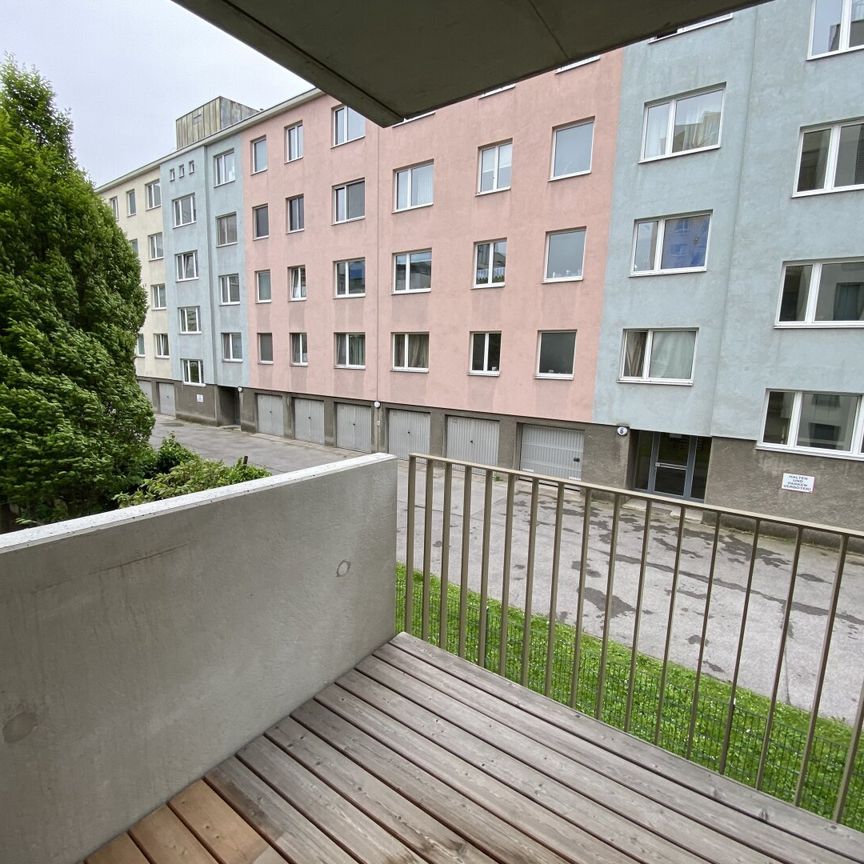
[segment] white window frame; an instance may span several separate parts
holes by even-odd
[[[512,186],[513,158],[513,138],[480,147],[478,151],[477,172],[476,195],[487,195],[510,190]],[[499,186],[500,156],[500,147],[510,145],[511,163],[511,183],[506,186]],[[495,155],[493,173],[493,184],[491,189],[487,190],[481,190],[482,174],[482,166],[483,154],[489,151],[494,151]]]
[[[174,182],[176,177],[175,169],[170,167],[169,172],[169,180],[170,182]]]
[[[127,217],[131,217],[137,215],[136,189],[127,190],[125,194],[126,198]]]
[[[252,207],[252,222],[253,240],[267,239],[270,235],[269,204],[264,204]],[[268,224],[267,226],[268,230],[266,234],[261,234],[259,235],[254,233],[257,229],[257,212],[265,209],[267,210],[267,220]]]
[[[505,257],[505,277],[504,281],[498,282],[491,281],[494,269],[493,263],[494,259],[494,245],[502,242],[507,243],[507,238],[503,237],[492,240],[475,242],[474,246],[473,269],[473,278],[472,276],[473,287],[478,289],[493,288],[505,288],[507,263]],[[476,282],[478,268],[479,250],[480,246],[489,246],[489,278],[488,282]]]
[[[546,232],[543,277],[543,283],[554,283],[580,281],[584,280],[585,254],[587,247],[587,228],[583,227],[578,227]],[[549,261],[550,240],[552,236],[577,233],[580,232],[583,234],[583,248],[580,274],[576,276],[551,277],[547,276]]]
[[[775,327],[784,329],[788,328],[793,329],[860,328],[864,327],[864,321],[847,321],[839,320],[821,321],[814,319],[817,307],[823,264],[861,263],[864,267],[864,258],[841,258],[784,262],[781,272],[780,288],[775,318]],[[783,321],[780,317],[782,306],[783,294],[787,267],[810,266],[811,270],[810,280],[807,289],[807,300],[805,307],[804,319],[800,321]]]
[[[306,301],[307,297],[306,270],[305,265],[292,265],[288,269],[289,301],[294,302]]]
[[[676,386],[693,386],[697,357],[699,327],[657,327],[653,328],[641,327],[629,327],[623,329],[619,365],[618,382],[623,383],[635,383],[656,384]],[[671,378],[652,378],[647,375],[650,368],[654,333],[683,332],[694,333],[694,343],[690,377],[685,379]],[[631,332],[646,332],[646,338],[645,355],[643,361],[643,376],[624,376],[626,359],[627,334]]]
[[[161,231],[150,235],[148,235],[148,260],[152,261],[164,259],[164,249],[163,234]]]
[[[181,162],[177,167],[178,174],[178,178],[181,179],[185,177],[185,167]]]
[[[864,183],[846,186],[833,186],[836,173],[841,129],[846,126],[855,126],[864,124],[864,117],[851,120],[800,128],[797,157],[797,166],[794,178],[793,197],[804,197],[860,190],[864,189]],[[825,186],[818,189],[798,191],[797,187],[799,182],[803,149],[803,140],[806,133],[830,130],[829,145],[827,159]]]
[[[429,369],[430,347],[429,331],[413,331],[411,332],[395,332],[391,334],[391,371],[400,372],[428,373]],[[426,337],[427,348],[426,350],[427,358],[427,367],[399,366],[396,365],[396,350],[397,342],[401,340],[405,342],[403,347],[406,364],[410,355],[410,345],[411,337]]]
[[[496,377],[500,376],[500,344],[499,347],[499,365],[497,369],[489,370],[489,343],[491,334],[501,336],[501,331],[472,331],[469,335],[469,375],[485,377]],[[476,337],[484,337],[484,357],[483,364],[484,368],[480,370],[473,369],[474,346],[474,341]]]
[[[154,357],[161,359],[165,359],[170,357],[170,350],[168,333],[156,332],[154,334]]]
[[[151,289],[151,310],[163,310],[167,308],[167,291],[165,283],[152,283],[150,287]]]
[[[243,363],[243,357],[242,333],[237,331],[221,331],[222,357],[222,362],[231,363]]]
[[[688,155],[716,150],[722,146],[723,126],[723,119],[725,114],[726,82],[675,95],[671,97],[651,101],[644,104],[640,154],[639,163],[648,163]],[[694,97],[717,92],[721,92],[720,119],[717,144],[677,151],[672,151],[676,115],[678,102]],[[649,110],[664,105],[670,106],[667,119],[666,144],[666,152],[655,156],[645,156],[645,152]]]
[[[693,213],[677,214],[635,220],[632,237],[632,248],[630,264],[630,276],[635,277],[706,272],[708,268],[713,220],[713,211],[701,211]],[[703,216],[709,216],[709,224],[705,252],[705,264],[699,267],[671,268],[664,269],[660,266],[662,262],[663,246],[667,222],[678,219],[697,218]],[[649,270],[635,271],[635,263],[638,225],[652,222],[658,222],[658,229],[657,240],[655,245],[653,267]]]
[[[257,332],[258,365],[274,365],[274,357],[275,357],[272,332]],[[269,337],[270,341],[270,354],[271,356],[269,360],[262,359],[262,337]]]
[[[535,370],[535,378],[549,380],[574,380],[575,372],[576,343],[578,338],[578,331],[575,329],[565,329],[563,330],[544,330],[538,331],[536,347]],[[540,371],[540,364],[543,336],[547,334],[556,334],[559,333],[574,333],[574,342],[572,364],[572,369],[571,373],[553,373]]]
[[[680,27],[671,32],[652,37],[648,40],[649,44],[663,41],[688,32],[717,24],[732,19],[734,14],[728,13],[691,24]]]
[[[108,203],[112,211],[115,221],[119,220],[119,202],[117,196],[113,196],[108,199]]]
[[[365,178],[361,178],[356,180],[343,183],[333,187],[332,201],[333,209],[333,224],[342,224],[350,222],[358,221],[365,218]],[[363,188],[363,194],[364,204],[363,213],[359,216],[347,218],[349,188],[362,184]],[[344,208],[346,216],[342,219],[338,218],[339,212],[339,201],[340,193],[344,194]]]
[[[335,297],[340,298],[358,298],[366,296],[366,280],[365,257],[349,259],[341,259],[334,262],[334,275]],[[352,293],[349,291],[350,285],[350,264],[359,261],[363,261],[364,285],[364,289],[362,293]],[[338,264],[345,264],[345,269],[344,290],[340,290],[340,284],[338,268]]]
[[[218,276],[218,280],[220,296],[220,305],[224,306],[240,304],[240,282],[238,273],[233,273],[229,274],[222,274]],[[232,286],[236,286],[236,299],[232,299]]]
[[[343,145],[359,139],[365,138],[365,117],[345,104],[341,104],[333,108],[332,113],[333,132],[332,141],[334,147]],[[349,123],[348,125],[349,112],[352,112],[363,119],[363,133],[354,137],[348,137]]]
[[[151,210],[161,208],[161,181],[157,179],[145,184],[145,195],[146,203],[145,210]],[[158,195],[158,201],[153,202]]]
[[[194,192],[187,195],[181,196],[172,200],[173,227],[175,228],[193,224],[197,221],[197,212]],[[187,221],[181,221],[183,216],[183,202],[191,200],[191,208],[190,212],[191,218]]]
[[[251,174],[257,174],[268,170],[269,156],[267,140],[267,135],[256,137],[250,143],[250,160]],[[263,167],[258,165],[258,159],[256,153],[256,145],[263,143],[264,145],[264,163]]]
[[[305,230],[305,197],[303,193],[286,198],[286,233],[292,234],[301,232]],[[292,205],[299,200],[300,203],[300,212],[302,224],[298,227],[292,227]]]
[[[198,386],[202,387],[206,386],[203,373],[203,360],[199,359],[193,359],[181,358],[182,381],[185,385],[192,386]],[[193,380],[192,372],[193,364],[197,371],[197,380]]]
[[[355,331],[339,332],[334,334],[335,338],[334,343],[334,367],[341,369],[361,370],[366,368],[365,359],[366,359],[365,342],[365,332]],[[362,364],[350,364],[350,347],[352,338],[358,338],[362,338],[364,363]],[[339,351],[339,343],[341,339],[345,339],[345,356],[346,362],[343,364],[338,363]]]
[[[303,121],[298,121],[285,127],[284,133],[285,137],[285,160],[286,164],[303,158],[304,154],[304,138]]]
[[[189,160],[188,165],[188,171],[191,176],[195,173],[195,163],[194,158],[193,160]]]
[[[270,269],[262,269],[255,272],[256,299],[256,303],[272,303],[272,277]],[[263,274],[267,273],[267,281],[269,285],[269,290],[270,296],[262,299],[261,294],[261,279]]]
[[[132,250],[137,257],[139,254],[139,242],[137,238],[130,238],[128,241]]]
[[[399,212],[403,212],[433,206],[434,202],[434,160],[427,160],[427,161],[404,167],[394,170],[393,186],[394,196],[394,213]],[[399,175],[406,173],[408,177],[407,198],[409,203],[412,196],[414,170],[432,165],[433,174],[432,191],[432,198],[429,202],[412,205],[410,203],[404,207],[398,207],[398,187]]]
[[[593,151],[595,119],[594,117],[561,125],[553,128],[552,133],[552,143],[549,181],[555,181],[585,175],[591,173],[593,166]],[[591,141],[588,164],[588,168],[580,171],[561,174],[555,174],[555,160],[558,144],[557,133],[587,125],[591,125]]]
[[[187,281],[191,281],[199,278],[198,261],[197,250],[190,250],[175,254],[175,269],[176,281],[180,282]],[[188,275],[189,270],[186,266],[186,260],[187,256],[192,256],[191,259],[192,266],[191,270],[194,275]]]
[[[135,357],[145,357],[145,334],[142,332],[138,332],[136,338],[135,353]]]
[[[816,1],[812,0],[811,7],[810,26],[807,56],[808,60],[834,56],[864,49],[864,44],[849,47],[851,31],[851,16],[853,0],[843,0],[843,6],[841,12],[840,31],[838,41],[839,45],[838,49],[814,54],[812,50],[815,24]]]
[[[220,215],[216,217],[216,242],[215,244],[217,248],[238,244],[238,224],[237,213],[233,212]],[[233,217],[234,235],[234,239],[223,240],[221,234],[223,233],[222,226],[226,225],[230,226],[230,221]],[[230,232],[227,228],[224,233],[228,235]]]
[[[213,156],[214,164],[214,186],[218,187],[235,181],[236,177],[236,168],[235,153],[233,149],[229,149]],[[230,164],[230,171],[226,170]]]
[[[193,335],[201,333],[201,321],[200,306],[183,306],[178,307],[179,321],[179,332],[184,335]],[[190,329],[190,318],[189,314],[190,310],[194,310],[194,323],[197,329]]]
[[[290,353],[290,365],[295,366],[308,366],[308,333],[304,331],[297,331],[289,333]],[[295,346],[300,350],[295,353]],[[299,357],[299,359],[294,358]]]
[[[429,288],[414,289],[410,288],[411,276],[412,256],[420,254],[428,253],[430,257],[430,270],[431,268],[431,262],[432,248],[426,248],[424,249],[416,249],[402,252],[394,253],[392,257],[392,289],[391,294],[396,295],[431,293],[431,283]],[[397,290],[397,281],[396,277],[397,267],[397,259],[401,256],[406,256],[406,269],[405,288],[401,290]]]

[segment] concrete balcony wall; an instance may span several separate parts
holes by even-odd
[[[14,533],[0,539],[0,832],[3,864],[73,864],[288,713],[393,635],[396,516],[396,459],[375,455],[130,509]]]

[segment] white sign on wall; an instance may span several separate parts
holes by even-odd
[[[814,485],[815,477],[813,476],[800,474],[784,473],[782,480],[781,489],[786,490],[807,493],[812,493],[814,490]]]
[[[196,394],[196,400],[199,404],[204,402],[204,398],[203,394]]]

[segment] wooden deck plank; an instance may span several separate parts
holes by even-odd
[[[169,806],[173,811],[220,864],[284,864],[284,858],[203,780],[198,780],[169,801]]]
[[[782,861],[842,864],[862,860],[861,834],[807,813],[700,767],[575,712],[563,706],[402,633],[374,654],[424,681],[576,761],[594,767],[628,787]],[[675,773],[678,766],[683,766],[680,779]]]
[[[342,754],[317,736],[289,717],[284,719],[266,733],[268,737],[392,834],[433,864],[494,864],[493,860],[450,829]]]
[[[208,783],[274,847],[284,854],[288,860],[297,864],[356,864],[355,860],[248,768],[233,756],[205,775]]]
[[[372,704],[384,710],[394,710],[404,724],[465,758],[481,769],[566,818],[577,823],[606,842],[643,861],[709,861],[719,864],[771,864],[775,861],[716,833],[685,817],[631,791],[466,706],[375,657],[367,657],[356,668],[387,689],[382,693],[364,686],[354,688],[357,672],[342,677],[338,683],[362,699],[373,697]],[[465,748],[458,729],[477,738],[473,747]]]
[[[129,833],[152,864],[176,864],[181,861],[185,864],[218,864],[189,830],[167,806],[162,806],[146,816],[130,829]]]
[[[127,832],[118,836],[85,859],[85,864],[150,864],[147,860]]]
[[[469,799],[401,757],[318,702],[309,702],[292,712],[292,717],[312,732],[427,812],[496,860],[504,862],[521,862],[533,864],[563,864],[564,859],[515,829],[508,823],[483,808],[478,808]]]

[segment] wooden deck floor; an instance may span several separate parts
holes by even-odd
[[[89,864],[284,864],[285,859],[296,864],[393,864],[505,862],[509,864],[609,864],[613,862],[844,864],[864,861],[864,834],[833,824],[720,777],[402,634],[169,802],[85,860]]]

